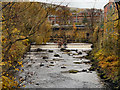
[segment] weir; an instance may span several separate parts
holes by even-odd
[[[92,44],[86,43],[68,43],[67,45],[67,49],[91,49]],[[31,45],[31,49],[41,48],[42,49],[58,49],[58,47],[57,43],[48,43],[45,45]]]

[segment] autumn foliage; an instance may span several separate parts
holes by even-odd
[[[44,3],[26,2],[3,2],[2,5],[2,11],[3,13],[1,23],[2,21],[2,62],[0,62],[0,66],[2,67],[2,74],[1,72],[2,78],[2,88],[4,89],[9,88],[7,89],[14,88],[18,88],[20,87],[20,83],[17,82],[18,78],[15,77],[15,73],[16,73],[19,71],[23,71],[19,68],[22,67],[23,67],[23,63],[22,59],[24,55],[29,49],[32,42],[36,42],[36,44],[40,44],[45,43],[49,40],[49,36],[51,35],[51,27],[49,23],[47,21],[47,17],[50,10]]]
[[[119,8],[117,10],[116,5],[117,4],[113,3],[112,2],[111,7],[107,12],[104,12],[105,16],[104,17],[104,24],[102,21],[100,25],[96,26],[97,27],[94,32],[93,37],[93,42],[94,48],[92,52],[93,57],[92,58],[95,62],[97,69],[100,74],[101,78],[103,79],[110,84],[111,88],[115,89],[119,89],[120,87],[120,53],[119,55],[120,51],[120,32],[119,34],[120,30],[120,25],[119,20],[120,22],[119,14],[120,16]],[[118,8],[119,6],[120,8],[120,4],[118,4]],[[100,26],[104,25],[103,26],[103,27]]]

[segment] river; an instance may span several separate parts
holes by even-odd
[[[48,45],[32,45],[29,53],[28,51],[24,59],[23,58],[24,63],[22,68],[20,69],[24,70],[19,72],[19,77],[22,82],[21,83],[21,88],[23,84],[24,86],[25,84],[25,88],[104,88],[104,86],[100,79],[97,75],[96,71],[90,71],[89,68],[91,67],[90,60],[87,59],[83,56],[86,56],[88,51],[92,50],[91,48],[91,44],[83,43],[72,43],[67,45],[67,50],[60,50],[60,48],[58,48],[57,44],[51,43],[46,44]]]

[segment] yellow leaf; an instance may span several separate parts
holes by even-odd
[[[14,69],[17,71],[19,71],[19,69],[17,68]]]
[[[5,63],[3,62],[1,62],[0,65],[1,66],[5,65]]]

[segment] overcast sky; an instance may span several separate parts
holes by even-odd
[[[61,2],[65,2],[61,5],[67,5],[69,3],[68,7],[69,6],[70,7],[83,8],[91,8],[95,7],[93,8],[103,9],[104,5],[108,3],[110,1],[108,0],[33,0],[35,1],[42,2],[51,3],[52,2],[54,4],[60,4]]]

